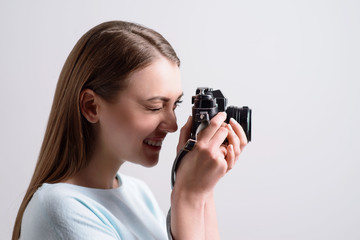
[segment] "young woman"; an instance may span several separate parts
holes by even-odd
[[[178,127],[174,110],[180,102],[182,91],[179,68],[180,62],[170,44],[158,33],[148,28],[131,23],[119,21],[111,21],[98,25],[86,33],[77,43],[66,61],[59,78],[45,135],[35,171],[18,213],[13,233],[13,239],[100,239],[167,239],[165,218],[148,187],[142,181],[118,173],[119,168],[125,161],[149,167],[157,164],[162,143],[167,133],[176,131]],[[171,195],[171,232],[174,239],[219,239],[213,196],[214,186],[234,165],[247,142],[245,134],[239,124],[233,120],[225,125],[226,113],[220,113],[211,120],[210,125],[199,133],[195,147],[184,157],[177,172],[175,185]],[[181,130],[177,151],[183,147],[190,135],[191,117]],[[222,144],[227,137],[229,144],[226,146]]]

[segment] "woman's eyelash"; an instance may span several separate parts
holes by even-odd
[[[176,106],[180,105],[183,101],[184,100],[179,100],[175,102],[175,104]]]
[[[154,112],[159,111],[163,109],[163,107],[148,107],[147,109],[150,111]],[[183,101],[181,100],[177,100],[174,104],[174,108],[179,106]]]
[[[159,111],[163,108],[148,108],[148,110],[152,111],[156,112],[154,111]]]

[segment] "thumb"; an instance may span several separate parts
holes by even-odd
[[[188,120],[187,121],[183,127],[181,128],[180,133],[179,140],[177,148],[177,152],[179,152],[183,147],[187,141],[190,137],[190,133],[192,124],[192,116],[189,116]]]

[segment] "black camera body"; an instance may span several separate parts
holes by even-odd
[[[252,111],[249,107],[245,106],[241,107],[231,106],[227,107],[227,100],[221,92],[220,90],[214,90],[211,88],[197,88],[196,95],[192,97],[192,114],[193,120],[191,132],[191,139],[196,140],[196,134],[208,125],[210,120],[219,112],[227,112],[227,118],[225,122],[229,123],[230,118],[234,118],[243,128],[249,143],[251,140],[251,117]]]

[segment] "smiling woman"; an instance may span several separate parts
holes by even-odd
[[[218,181],[234,164],[247,141],[240,125],[235,121],[225,124],[226,117],[224,113],[219,114],[212,119],[209,126],[199,134],[197,145],[183,160],[178,170],[177,181],[172,192],[171,205],[171,232],[166,231],[165,218],[147,185],[139,180],[117,173],[124,162],[130,162],[151,168],[157,164],[163,141],[168,133],[175,132],[178,128],[174,111],[183,96],[179,66],[180,62],[171,46],[159,33],[137,24],[119,21],[112,21],[98,25],[86,33],[77,43],[66,61],[59,78],[46,132],[34,174],[18,213],[13,233],[13,239],[166,239],[173,234],[175,239],[218,239],[218,234],[213,195],[214,186]],[[178,152],[189,137],[191,124],[191,118],[182,129],[178,146]],[[222,144],[227,137],[229,146]]]
[[[89,90],[87,90],[88,100],[93,103],[83,103],[83,115],[94,122],[98,122],[99,134],[98,142],[95,146],[107,146],[106,159],[112,162],[120,161],[128,161],[149,167],[153,166],[157,163],[162,142],[167,133],[176,131],[178,127],[174,110],[182,95],[181,81],[179,69],[177,65],[163,57],[160,57],[151,64],[143,69],[134,72],[127,78],[129,83],[125,91],[123,91],[111,102],[104,101]],[[90,105],[98,103],[97,112],[90,111],[96,107]],[[104,156],[96,156],[103,165]],[[100,148],[99,152],[104,152]]]

